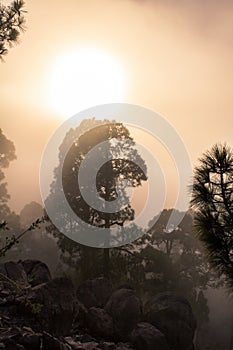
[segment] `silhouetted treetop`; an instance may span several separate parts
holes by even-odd
[[[62,179],[64,192],[69,203],[74,211],[86,222],[99,226],[105,225],[107,219],[109,227],[113,224],[123,225],[125,220],[133,220],[134,214],[134,210],[130,204],[125,204],[126,195],[124,187],[118,188],[118,193],[115,186],[119,180],[129,180],[130,186],[135,187],[141,185],[141,181],[145,181],[147,179],[144,171],[146,167],[144,162],[135,148],[135,144],[129,133],[128,129],[122,123],[109,123],[92,128],[86,132],[73,142],[65,158],[63,166],[63,175]],[[90,150],[97,146],[100,154],[103,150],[102,142],[108,142],[108,154],[110,159],[106,158],[106,162],[99,169],[95,169],[95,165],[92,161],[92,171],[98,170],[96,180],[96,187],[100,197],[104,199],[103,204],[103,211],[94,210],[83,198],[78,185],[78,173],[80,165]],[[116,213],[104,213],[104,201],[112,201],[118,197],[122,204],[122,209]],[[86,191],[92,190],[89,186]]]
[[[15,148],[13,142],[6,138],[1,129],[0,130],[0,167],[3,168],[7,168],[12,160],[16,159]]]
[[[219,272],[225,276],[229,286],[233,289],[233,152],[232,148],[226,145],[216,144],[211,150],[206,152],[200,160],[200,164],[195,168],[194,175],[193,195],[191,204],[195,211],[195,216],[194,221],[199,239],[202,241],[206,249],[210,262]]]
[[[10,5],[6,5],[0,4],[0,59],[4,55],[8,53],[8,49],[14,44],[17,43],[20,32],[24,30],[24,26],[25,20],[22,14],[27,12],[23,10],[24,4],[24,0],[14,0]]]

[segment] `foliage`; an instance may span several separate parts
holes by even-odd
[[[186,296],[191,303],[200,324],[208,321],[208,314],[209,312],[206,299],[203,292],[208,286],[215,287],[215,275],[210,271],[208,263],[204,256],[201,245],[195,236],[192,217],[191,213],[186,213],[182,220],[176,229],[173,227],[167,230],[167,223],[170,217],[172,209],[164,209],[153,221],[155,223],[148,232],[136,241],[129,245],[112,251],[112,257],[115,266],[121,266],[115,273],[114,281],[121,279],[121,283],[128,282],[134,286],[145,300],[160,292],[169,291],[173,291],[179,294]],[[180,216],[184,214],[176,210],[175,215]]]
[[[3,170],[3,169],[8,168],[11,161],[15,159],[16,159],[15,148],[13,142],[8,139],[7,138],[3,133],[1,129],[0,130],[0,220],[6,220],[7,217],[10,213],[11,212],[7,204],[7,203],[9,199],[9,195],[7,191],[7,185],[5,181],[5,176]]]
[[[42,217],[43,215],[43,210],[42,206],[38,203],[34,201],[32,201],[24,206],[22,210],[20,212],[20,222],[22,227],[25,227],[31,225],[29,224],[33,222],[37,219],[35,218]]]
[[[19,217],[15,213],[11,211],[8,205],[8,201],[10,197],[7,191],[7,184],[5,181],[4,169],[9,167],[11,161],[16,159],[15,148],[13,142],[8,139],[3,133],[0,128],[0,225],[1,235],[0,239],[3,247],[0,250],[0,256],[5,254],[4,246],[6,251],[12,247],[16,242],[15,238],[12,234],[12,229],[16,230],[20,228],[19,221]],[[4,243],[2,243],[3,237],[7,230],[8,232]]]
[[[0,230],[8,230],[7,223],[6,221],[2,221],[1,223],[0,221]]]
[[[133,161],[128,161],[122,157],[129,159],[129,157],[142,161],[134,148],[134,140],[130,137],[129,132],[121,123],[108,122],[89,130],[82,135],[73,143],[64,160],[63,169],[63,175],[62,180],[64,192],[71,207],[82,220],[92,225],[99,227],[110,227],[114,225],[119,225],[123,226],[125,221],[129,220],[133,220],[134,214],[134,210],[130,204],[125,204],[126,192],[123,186],[116,191],[116,182],[128,179],[133,187],[139,186],[142,180],[146,180],[144,173]],[[96,210],[86,203],[80,192],[80,186],[78,186],[78,172],[81,164],[88,152],[98,145],[100,154],[102,149],[101,142],[107,141],[109,145],[110,160],[106,159],[106,163],[98,170],[96,181],[96,186],[99,196],[104,199],[103,204],[103,211]],[[105,201],[112,201],[118,197],[121,197],[122,209],[115,213],[106,213],[104,205]],[[88,184],[84,191],[92,191]],[[123,141],[125,145],[119,144],[119,141]],[[115,156],[122,156],[120,159]],[[94,172],[94,163],[92,169]],[[112,146],[113,139],[115,142]]]
[[[15,148],[13,142],[8,139],[3,133],[0,128],[0,222],[1,236],[0,238],[2,242],[7,229],[7,242],[3,243],[7,246],[10,246],[14,239],[12,232],[20,229],[19,216],[12,212],[8,204],[8,201],[10,197],[7,190],[7,184],[5,181],[4,169],[8,168],[12,160],[16,159]]]
[[[19,241],[26,233],[36,229],[37,228],[39,228],[39,225],[44,222],[45,222],[46,218],[44,217],[36,219],[28,228],[27,227],[24,231],[17,235],[13,235],[10,237],[7,236],[6,239],[5,243],[3,245],[0,249],[0,257],[5,256],[5,255],[12,247],[18,243],[19,243]],[[6,229],[5,224],[2,228]]]
[[[13,142],[7,139],[0,128],[0,234],[0,254],[1,260],[5,260],[5,255],[7,252],[7,260],[11,259],[15,260],[24,258],[25,259],[41,259],[48,264],[51,270],[55,270],[58,258],[57,254],[58,250],[53,238],[47,234],[43,228],[44,219],[43,214],[43,210],[40,204],[33,202],[26,205],[18,216],[9,208],[8,201],[10,197],[7,191],[7,184],[5,181],[4,169],[7,168],[12,160],[16,159],[15,148]],[[26,233],[34,230],[34,235],[26,235]],[[20,231],[22,233],[15,234]],[[20,241],[20,244],[16,244]]]
[[[233,290],[233,149],[225,145],[215,144],[211,150],[206,152],[200,160],[200,164],[195,168],[194,175],[193,196],[191,204],[195,211],[195,216],[194,221],[197,232],[197,236],[204,245],[208,257],[211,264],[218,272],[226,277],[226,281],[229,287]]]
[[[172,211],[165,209],[161,214],[156,222],[148,232],[148,238],[152,245],[161,251],[163,251],[172,261],[175,266],[180,279],[183,279],[192,281],[193,287],[205,288],[210,279],[211,274],[210,273],[208,264],[202,253],[202,246],[196,238],[195,235],[195,229],[193,226],[193,219],[191,213],[186,213],[179,224],[175,229],[173,227],[166,229],[167,223]],[[181,217],[182,213],[178,211],[175,211],[175,215]]]
[[[23,299],[25,304],[30,310],[34,316],[35,316],[41,312],[43,306],[41,303],[37,303],[33,302],[29,299],[29,292],[31,288],[31,287],[28,283],[23,280],[14,280],[11,278],[2,273],[0,273],[0,278],[3,283],[4,281],[6,286],[7,285],[10,287],[12,295],[16,296],[19,294],[23,295]]]
[[[20,32],[24,30],[24,26],[25,20],[22,14],[26,12],[23,9],[24,5],[24,1],[20,0],[14,0],[10,5],[6,5],[0,4],[0,59],[4,55],[8,53],[8,49],[14,44],[18,42],[18,38],[20,34]]]
[[[124,226],[125,221],[132,221],[134,217],[134,209],[126,201],[127,194],[124,186],[119,186],[116,192],[116,183],[120,180],[127,179],[133,187],[139,186],[146,177],[142,170],[144,163],[134,147],[134,142],[130,135],[128,130],[124,125],[120,123],[90,119],[82,122],[78,128],[69,130],[60,148],[60,152],[59,157],[60,163],[54,172],[54,180],[51,186],[51,190],[47,201],[52,201],[53,206],[57,211],[60,221],[61,215],[65,226],[74,229],[74,223],[69,221],[65,212],[61,213],[59,209],[61,188],[58,187],[57,175],[61,170],[63,175],[62,180],[63,187],[66,198],[74,212],[85,222],[95,226],[109,228],[114,225]],[[106,158],[106,163],[97,171],[96,187],[100,197],[104,199],[103,203],[106,201],[111,201],[119,197],[122,204],[121,209],[115,213],[106,213],[103,205],[103,211],[97,210],[86,203],[81,194],[78,184],[78,171],[81,163],[87,153],[97,145],[101,149],[101,142],[107,142],[109,145],[110,160]],[[104,249],[104,254],[99,249],[84,247],[70,240],[65,236],[60,234],[52,224],[47,229],[54,234],[58,241],[58,245],[62,252],[62,259],[71,266],[75,267],[80,270],[80,275],[84,278],[93,276],[93,274],[103,272],[104,268],[111,269],[108,249]],[[66,156],[63,153],[68,142],[73,142]],[[100,262],[102,254],[105,256],[105,261]],[[136,161],[126,161],[129,158]],[[92,191],[89,187],[85,191]],[[124,141],[124,147],[120,141]],[[142,164],[141,168],[136,164]]]

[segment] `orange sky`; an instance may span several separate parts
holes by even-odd
[[[202,0],[179,1],[165,0],[150,1],[102,0],[75,0],[59,1],[31,0],[26,2],[27,16],[27,29],[20,39],[20,44],[9,51],[4,63],[0,64],[1,127],[5,135],[15,143],[17,155],[17,160],[12,163],[6,173],[12,208],[18,212],[28,202],[40,199],[39,188],[39,164],[46,142],[61,122],[70,116],[57,112],[51,108],[46,95],[49,79],[54,62],[65,53],[75,51],[83,47],[107,52],[118,61],[126,75],[127,87],[122,102],[134,103],[156,110],[171,122],[182,137],[194,164],[201,153],[218,141],[226,142],[232,146],[233,108],[233,5],[232,1]],[[173,181],[171,175],[168,181],[171,194]],[[168,204],[173,203],[170,197]]]

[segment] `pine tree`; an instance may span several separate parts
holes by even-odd
[[[24,31],[24,26],[25,20],[22,14],[26,12],[23,9],[24,5],[24,1],[20,0],[14,0],[10,5],[6,5],[0,4],[0,59],[4,55],[8,53],[8,49],[13,46],[13,44],[17,43],[21,31]]]
[[[200,160],[200,165],[195,168],[194,175],[193,195],[191,204],[195,211],[194,223],[196,227],[198,236],[205,246],[209,260],[213,267],[217,269],[219,273],[225,276],[228,285],[233,291],[233,149],[225,145],[215,144],[211,150],[206,152]]]

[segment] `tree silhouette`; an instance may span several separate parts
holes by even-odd
[[[20,212],[20,218],[21,226],[24,227],[28,226],[38,218],[42,217],[43,215],[43,210],[42,205],[34,201],[32,201],[24,206],[22,210]]]
[[[163,251],[169,256],[176,253],[179,254],[182,249],[183,253],[189,254],[193,254],[197,249],[198,244],[197,239],[194,238],[193,231],[192,216],[189,214],[187,212],[183,218],[183,213],[177,210],[169,209],[164,209],[161,213],[152,220],[152,222],[155,221],[155,223],[148,232],[151,237],[150,240],[158,249]],[[176,228],[172,225],[168,228],[166,227],[172,212],[180,223]]]
[[[134,254],[129,254],[121,265],[120,270],[126,269],[129,276],[129,281],[139,292],[144,297],[154,296],[155,294],[166,291],[172,291],[181,295],[185,295],[191,304],[198,323],[198,332],[208,321],[209,310],[207,304],[207,300],[203,292],[209,287],[217,287],[215,280],[216,277],[209,267],[209,264],[203,253],[202,245],[195,236],[195,230],[193,226],[192,212],[183,213],[177,210],[171,209],[165,209],[149,223],[150,230],[130,246],[124,247],[126,251]],[[175,222],[168,227],[167,226],[172,210],[176,218]],[[176,223],[180,217],[180,223],[176,228]]]
[[[9,5],[4,5],[0,4],[0,59],[4,55],[8,53],[8,49],[14,44],[17,43],[20,32],[24,30],[24,24],[25,20],[22,13],[26,12],[23,9],[24,5],[24,1],[20,0],[15,0]]]
[[[209,269],[209,265],[203,253],[202,247],[199,241],[195,236],[195,229],[193,225],[193,219],[191,214],[187,212],[183,217],[182,212],[176,210],[174,213],[177,218],[181,218],[179,225],[174,229],[173,225],[169,228],[167,228],[167,223],[171,215],[172,209],[164,209],[155,223],[151,228],[145,238],[152,246],[165,254],[170,259],[172,268],[169,268],[166,272],[166,279],[171,281],[171,287],[186,295],[189,295],[193,305],[196,303],[196,290],[204,290],[208,286],[217,286],[212,282],[213,274]]]
[[[225,145],[215,144],[211,150],[206,152],[200,160],[200,165],[195,168],[194,174],[193,195],[191,204],[195,211],[194,223],[196,227],[198,236],[204,245],[211,264],[218,272],[226,277],[226,281],[229,287],[233,290],[233,149]]]
[[[133,220],[134,216],[134,210],[130,204],[125,204],[127,196],[126,191],[123,184],[117,191],[116,185],[119,180],[128,180],[133,187],[141,185],[141,181],[147,179],[142,169],[145,168],[145,164],[134,147],[134,142],[129,133],[128,129],[120,123],[108,123],[94,128],[81,135],[72,145],[64,160],[63,169],[63,175],[62,180],[64,192],[70,205],[77,215],[84,221],[95,226],[108,228],[114,225],[118,225],[123,226],[126,220]],[[89,151],[93,149],[95,146],[100,145],[99,152],[101,152],[101,143],[107,141],[108,145],[108,153],[110,160],[106,158],[106,161],[100,169],[95,169],[95,164],[92,163],[92,171],[97,170],[96,184],[92,184],[96,187],[100,197],[103,198],[102,210],[96,210],[89,205],[84,199],[80,191],[80,186],[77,186],[78,182],[78,173],[81,163]],[[122,205],[122,209],[115,213],[105,213],[105,201],[110,202],[119,197]],[[84,191],[92,191],[88,183],[85,189],[83,188]],[[121,154],[123,158],[116,158]],[[141,163],[141,168],[136,164]]]
[[[65,226],[69,225],[71,231],[76,223],[68,222],[66,213],[59,213],[59,194],[62,192],[58,185],[57,178],[58,171],[62,171],[62,184],[66,199],[76,215],[85,222],[94,226],[108,229],[116,225],[123,226],[126,221],[132,221],[134,218],[134,210],[127,200],[127,190],[121,180],[127,180],[131,186],[135,187],[141,185],[141,181],[146,180],[145,169],[145,164],[135,148],[135,144],[128,130],[123,124],[114,122],[104,121],[98,121],[94,119],[83,121],[76,130],[70,130],[64,140],[60,148],[60,163],[57,169],[55,169],[55,177],[48,200],[57,205],[58,215],[62,215]],[[102,208],[98,209],[93,208],[91,204],[86,202],[78,185],[78,174],[80,166],[90,150],[97,146],[99,147],[99,153],[103,150],[101,145],[102,141],[108,144],[108,156],[105,163],[99,169],[95,169],[95,163],[91,169],[97,173],[95,186],[97,190],[99,197],[103,199]],[[98,261],[100,258],[100,252],[94,248],[83,247],[69,240],[64,236],[59,234],[51,225],[48,229],[53,231],[58,239],[58,244],[63,252],[63,256],[70,265],[74,259],[76,266],[85,261],[83,268],[86,270],[96,254]],[[122,207],[116,212],[109,213],[105,211],[105,203],[115,200],[117,197]],[[105,248],[102,266],[104,275],[109,275],[110,263],[109,249]],[[64,155],[64,147],[69,140],[73,140],[72,145],[66,155]],[[89,192],[93,190],[88,184],[83,190]],[[92,273],[95,268],[92,263]],[[66,251],[71,254],[65,256]],[[86,173],[87,177],[91,174]],[[90,262],[86,261],[87,258]]]
[[[7,183],[5,182],[5,178],[4,169],[9,167],[10,162],[15,159],[16,159],[15,148],[13,142],[8,139],[7,138],[3,133],[1,129],[0,130],[0,221],[7,221],[7,216],[8,218],[11,213],[11,211],[8,205],[8,201],[10,197],[7,190]]]

